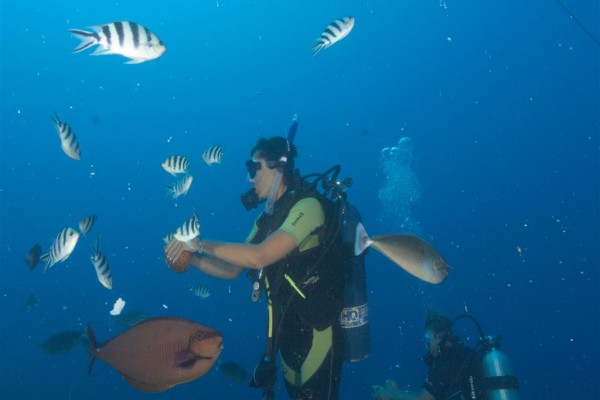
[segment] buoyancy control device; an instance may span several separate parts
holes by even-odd
[[[477,320],[469,314],[463,314],[454,319],[453,326],[459,319],[468,318],[474,322],[480,335],[478,349],[482,359],[482,368],[484,380],[483,384],[487,395],[487,400],[519,400],[519,386],[517,377],[514,374],[508,358],[504,352],[500,351],[500,347],[502,339],[502,336],[486,336]]]

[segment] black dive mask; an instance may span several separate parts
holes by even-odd
[[[256,208],[257,208],[261,201],[260,200],[254,188],[251,188],[250,190],[240,195],[241,201],[246,210],[250,210]]]

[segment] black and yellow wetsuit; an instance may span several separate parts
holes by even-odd
[[[276,203],[272,216],[262,215],[257,221],[255,227],[249,237],[251,242],[260,243],[271,233],[278,229],[284,230],[294,238],[297,244],[296,250],[278,262],[264,268],[263,272],[269,307],[269,326],[268,335],[272,340],[272,349],[279,352],[288,393],[292,399],[333,400],[338,398],[339,384],[343,359],[343,338],[339,322],[339,315],[343,302],[342,263],[338,253],[338,246],[323,234],[329,219],[323,201],[314,196],[299,196],[287,191]]]

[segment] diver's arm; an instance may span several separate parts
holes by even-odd
[[[190,262],[191,266],[211,276],[218,278],[231,280],[239,276],[243,269],[242,267],[239,267],[225,261],[209,255],[202,255],[195,253]]]
[[[202,239],[202,252],[206,253],[235,266],[256,269],[261,269],[278,261],[294,250],[297,246],[295,239],[288,232],[281,230],[276,230],[262,242],[258,244],[244,243],[240,244],[234,243],[225,243],[206,240]]]

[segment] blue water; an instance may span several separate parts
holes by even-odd
[[[370,399],[372,386],[393,378],[402,387],[418,388],[427,371],[421,361],[424,308],[433,307],[452,316],[468,312],[477,317],[487,334],[498,334],[520,380],[522,399],[600,399],[599,214],[600,49],[554,0],[477,2],[448,0],[416,1],[176,1],[170,2],[2,1],[1,39],[0,246],[0,397],[4,399],[259,399],[260,391],[229,381],[215,368],[202,378],[154,396],[134,390],[108,365],[98,361],[92,378],[87,376],[88,355],[82,346],[60,356],[48,356],[36,346],[56,332],[93,325],[99,340],[107,340],[123,329],[108,323],[108,314],[118,296],[126,300],[126,310],[140,310],[154,316],[182,316],[222,331],[225,340],[221,361],[235,361],[250,371],[264,350],[265,303],[252,304],[248,280],[219,281],[192,270],[179,276],[164,266],[161,237],[198,209],[203,237],[242,242],[257,214],[242,209],[238,195],[248,189],[244,161],[258,137],[284,134],[294,113],[300,114],[297,163],[305,173],[323,170],[338,162],[355,182],[348,195],[360,209],[369,234],[401,233],[394,218],[381,218],[388,201],[377,194],[399,176],[381,175],[380,151],[405,136],[412,138],[413,170],[421,196],[406,209],[422,237],[434,244],[454,268],[439,287],[420,282],[372,250],[367,257],[373,355],[364,362],[344,366],[342,399]],[[169,50],[159,59],[138,65],[125,65],[121,56],[94,57],[70,52],[78,43],[67,30],[126,19],[146,25],[162,39]],[[45,273],[41,267],[30,272],[22,261],[33,244],[40,243],[45,252],[58,232],[88,214],[98,214],[98,221],[87,239],[82,237],[70,259]],[[188,195],[175,201],[166,196],[165,186],[173,180],[159,166],[171,154],[187,154],[195,180]],[[356,18],[355,28],[345,39],[312,58],[307,49],[330,21],[350,14]],[[89,259],[90,245],[98,233],[112,269],[114,288],[111,292],[99,285]],[[49,116],[56,112],[72,126],[82,146],[82,160],[66,158]],[[565,0],[566,4],[596,36],[600,35],[598,2]],[[217,143],[226,149],[222,165],[209,167],[201,161],[202,150]],[[456,326],[458,333],[472,345],[477,335],[473,325],[465,321]],[[207,285],[213,293],[206,301],[190,295],[189,286]],[[28,313],[25,302],[32,293],[39,297],[39,304]],[[277,398],[286,398],[280,385]]]

